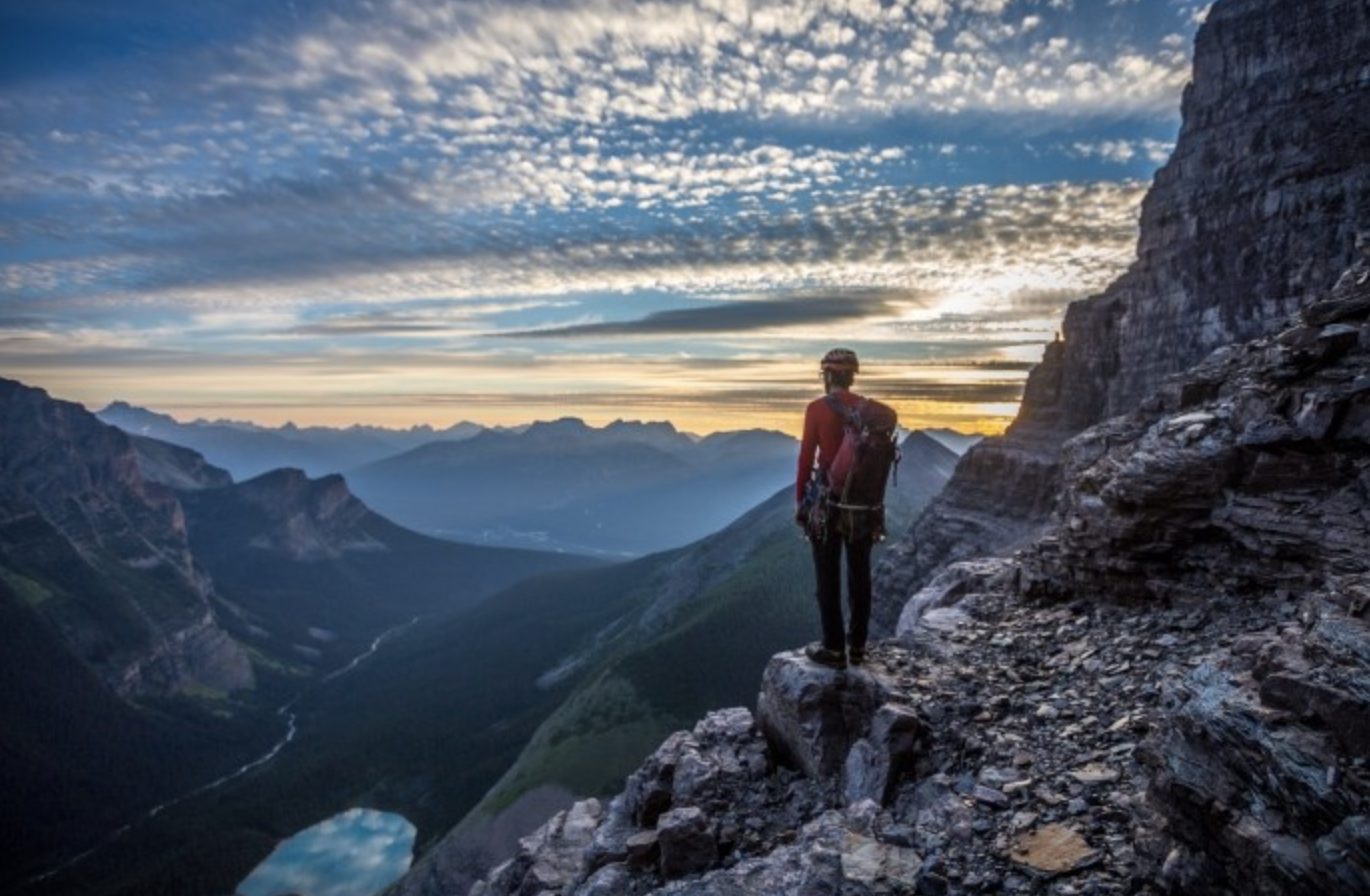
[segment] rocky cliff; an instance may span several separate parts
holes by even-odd
[[[1137,259],[1129,271],[1102,294],[1070,306],[1063,324],[1064,340],[1048,347],[1042,363],[1030,376],[1019,416],[1004,436],[986,440],[967,454],[948,489],[889,554],[877,573],[877,628],[891,632],[904,602],[945,562],[1007,550],[1032,536],[1049,516],[1061,487],[1061,444],[1088,426],[1132,409],[1168,375],[1185,370],[1219,347],[1265,334],[1310,298],[1330,288],[1355,258],[1357,233],[1370,231],[1370,8],[1361,0],[1318,0],[1291,6],[1278,0],[1219,0],[1196,38],[1193,81],[1183,98],[1183,123],[1172,158],[1159,172],[1143,204]]]
[[[51,400],[43,391],[0,379],[0,573],[6,585],[59,630],[74,652],[98,671],[106,683],[125,696],[160,695],[198,687],[227,692],[252,685],[252,669],[244,652],[217,623],[209,602],[211,583],[192,558],[182,507],[172,490],[146,477],[130,436],[101,422],[78,405]]]

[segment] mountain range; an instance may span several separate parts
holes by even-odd
[[[279,468],[296,468],[313,477],[340,472],[435,441],[459,441],[483,431],[483,427],[465,421],[441,430],[424,425],[402,430],[368,426],[334,427],[299,427],[291,423],[273,428],[247,422],[222,420],[181,422],[170,416],[117,401],[96,412],[98,418],[131,434],[191,448],[241,481]]]
[[[472,544],[564,551],[620,559],[681,546],[718,530],[764,499],[789,478],[798,447],[795,439],[777,432],[758,430],[717,433],[703,438],[679,432],[668,423],[615,422],[598,428],[572,417],[501,430],[463,423],[442,431],[420,426],[403,431],[364,427],[263,428],[252,424],[202,421],[181,423],[168,416],[117,401],[98,413],[99,418],[134,435],[191,448],[239,480],[282,468],[297,468],[312,476],[344,473],[350,490],[381,514],[412,530]],[[968,438],[949,431],[937,436],[958,450]]]
[[[381,512],[413,528],[472,543],[512,545],[625,557],[678,547],[717,531],[792,479],[798,447],[793,437],[762,430],[720,433],[698,439],[679,432],[670,425],[620,422],[596,429],[574,418],[534,424],[520,432],[485,431],[463,442],[437,442],[349,471],[347,479],[356,492]]]

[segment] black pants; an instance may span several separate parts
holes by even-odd
[[[871,570],[870,562],[873,542],[868,538],[847,542],[838,534],[830,532],[825,540],[811,542],[817,588],[817,596],[823,635],[823,646],[839,653],[847,646],[864,650],[867,640],[872,599]],[[841,561],[845,546],[848,601],[851,615],[850,628],[844,628],[841,580]]]

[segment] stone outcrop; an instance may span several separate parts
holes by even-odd
[[[875,795],[892,801],[897,784],[912,775],[925,733],[918,715],[909,707],[883,703],[894,694],[887,670],[836,672],[810,663],[798,654],[781,654],[769,665],[759,702],[766,715],[760,725],[745,708],[713,712],[691,731],[674,734],[628,779],[624,791],[605,806],[595,799],[577,803],[522,841],[520,853],[471,888],[471,896],[558,894],[590,896],[818,893],[874,894],[912,892],[922,875],[924,858],[908,845]],[[809,774],[784,763],[801,763]]]
[[[1065,446],[1066,482],[1058,529],[1026,555],[1030,590],[1047,594],[1105,593],[1116,598],[1201,598],[1218,590],[1243,593],[1283,590],[1299,593],[1370,572],[1370,344],[1370,261],[1369,257],[1346,274],[1331,293],[1294,318],[1277,335],[1223,349],[1185,375],[1171,379],[1135,411],[1088,430]]]
[[[1278,0],[1218,0],[1196,39],[1193,82],[1184,95],[1182,126],[1172,158],[1158,173],[1143,205],[1137,259],[1128,272],[1100,295],[1069,306],[1062,328],[1065,339],[1047,347],[1042,363],[1030,375],[1019,415],[1004,436],[985,440],[967,453],[948,487],[883,561],[877,573],[876,629],[891,633],[904,602],[947,562],[1005,552],[1030,541],[1050,515],[1061,484],[1060,446],[1088,426],[1132,409],[1169,375],[1185,370],[1221,346],[1266,334],[1309,299],[1327,290],[1356,258],[1356,235],[1370,230],[1370,51],[1370,11],[1361,0],[1315,0],[1292,8]]]
[[[777,654],[766,667],[758,700],[758,721],[762,730],[783,759],[811,777],[830,777],[840,772],[852,746],[868,734],[874,710],[890,699],[889,687],[880,679],[856,668],[846,672],[837,672],[801,659],[802,651]]]

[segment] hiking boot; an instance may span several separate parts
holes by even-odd
[[[865,648],[849,647],[847,651],[848,662],[854,666],[859,666],[864,664],[866,659],[866,652]]]
[[[835,669],[845,669],[847,664],[843,653],[826,648],[816,643],[807,646],[804,651],[806,657],[812,662]]]

